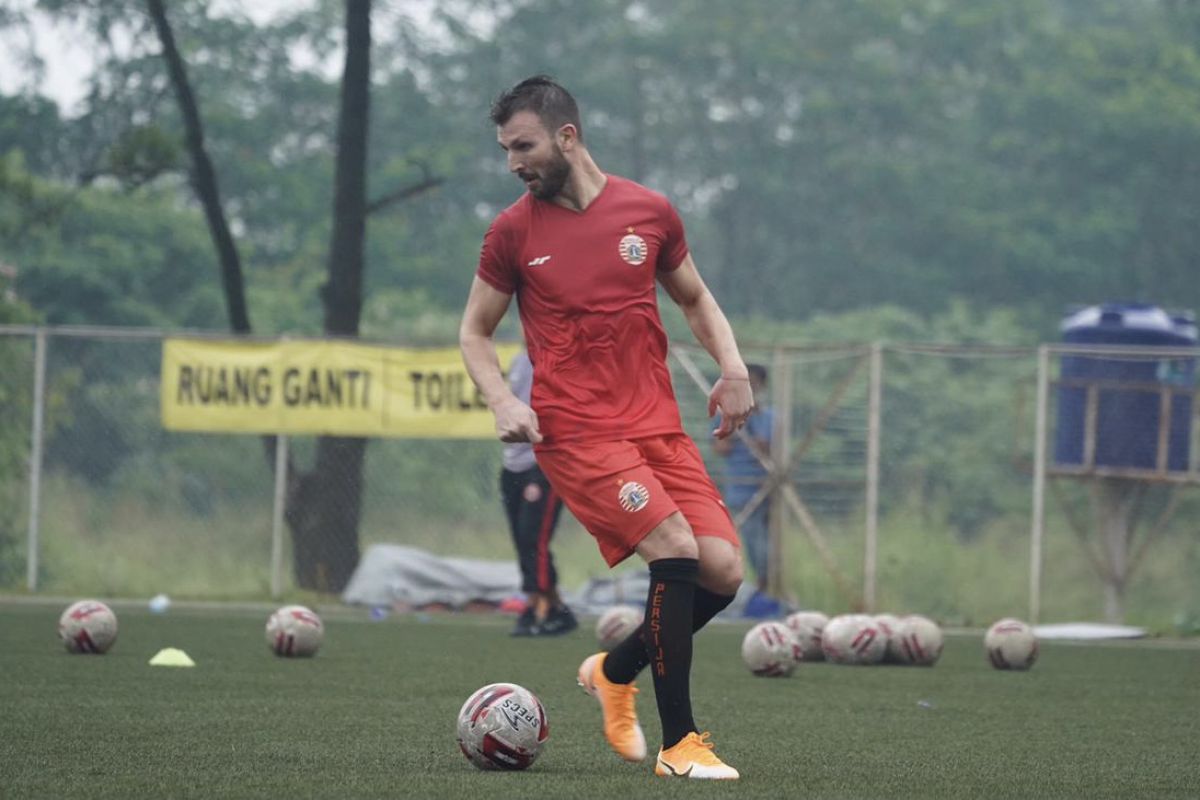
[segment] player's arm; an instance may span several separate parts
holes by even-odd
[[[709,417],[721,411],[721,421],[714,434],[719,439],[724,439],[743,424],[752,407],[753,400],[748,371],[738,349],[731,326],[699,274],[692,258],[689,253],[677,268],[668,272],[659,272],[659,280],[670,297],[682,310],[694,336],[720,366],[721,375],[709,395]]]
[[[501,370],[493,336],[511,301],[511,295],[498,290],[476,276],[472,284],[460,326],[459,337],[463,360],[469,374],[495,416],[497,433],[501,440],[507,442],[540,442],[542,438],[539,432],[537,418],[532,409],[513,394]]]

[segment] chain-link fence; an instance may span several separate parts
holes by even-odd
[[[1123,620],[1162,629],[1200,630],[1200,490],[1194,349],[1055,346],[1023,348],[889,344],[835,348],[772,347],[746,356],[772,366],[777,431],[771,455],[773,535],[778,539],[772,576],[775,589],[799,604],[811,607],[923,613],[946,622],[979,625],[1009,614],[1049,621],[1096,619]],[[703,402],[713,376],[703,374],[704,355],[694,347],[677,346],[674,352],[684,377],[676,380],[689,431],[700,442],[709,442]],[[713,474],[722,478],[723,462],[706,447]],[[1080,362],[1101,365],[1080,379]]]
[[[759,402],[775,411],[767,484],[761,498],[771,509],[771,588],[801,605],[835,611],[854,608],[926,613],[948,623],[981,624],[1004,614],[1035,615],[1048,622],[1116,616],[1161,628],[1200,617],[1197,458],[1193,369],[1172,367],[1196,356],[1195,351],[1147,350],[1135,356],[1155,366],[1138,403],[1112,411],[1105,394],[1130,387],[1072,385],[1070,348],[935,347],[891,344],[811,347],[747,347],[745,357],[768,368],[769,384]],[[147,597],[159,592],[194,598],[260,597],[292,591],[290,537],[280,527],[274,437],[164,431],[159,410],[161,335],[143,330],[12,328],[0,329],[0,405],[5,421],[0,438],[0,588],[7,591]],[[447,555],[510,558],[511,548],[497,490],[501,447],[490,440],[369,440],[363,465],[360,543],[403,542]],[[713,446],[706,394],[715,373],[711,360],[693,344],[673,347],[672,370],[685,423],[722,487],[736,481]],[[556,537],[555,551],[566,586],[605,570],[589,537],[568,517]],[[1115,472],[1106,438],[1132,426],[1151,439],[1148,467]],[[287,455],[300,468],[316,459],[316,437],[288,436]],[[1167,407],[1167,462],[1158,464],[1162,414],[1145,430],[1128,421]]]

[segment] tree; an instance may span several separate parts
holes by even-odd
[[[147,7],[162,48],[162,53],[178,103],[186,132],[187,144],[192,163],[192,184],[203,208],[220,264],[220,272],[232,329],[235,333],[250,333],[251,325],[246,307],[241,262],[222,205],[215,172],[204,143],[204,134],[196,101],[164,7],[163,0],[147,0]]]
[[[329,282],[321,290],[325,311],[324,332],[337,336],[358,336],[362,305],[364,256],[367,214],[366,177],[370,88],[370,0],[346,0],[346,45],[338,128],[334,202],[334,229],[328,261]],[[358,527],[362,490],[362,471],[367,439],[352,437],[320,437],[313,471],[290,480],[287,516],[293,532],[295,570],[300,586],[339,592],[349,580],[358,562]]]
[[[357,336],[362,304],[363,253],[367,212],[366,172],[370,82],[370,0],[345,0],[346,51],[338,126],[333,235],[328,264],[328,280],[321,294],[325,309],[324,331],[330,335]],[[314,469],[304,473],[289,461],[286,518],[292,530],[295,578],[301,588],[340,592],[358,564],[358,517],[361,506],[362,470],[367,440],[348,437],[319,437]],[[185,125],[193,166],[194,187],[203,205],[222,266],[222,276],[233,329],[241,334],[251,331],[245,307],[240,261],[221,203],[214,170],[206,151],[200,115],[162,0],[147,0]]]
[[[320,293],[325,312],[323,331],[330,336],[357,337],[362,313],[365,239],[368,213],[418,195],[442,182],[428,173],[420,181],[367,203],[367,177],[370,92],[371,0],[345,0],[345,55],[337,128],[332,234],[327,267],[328,278]],[[358,529],[362,492],[362,476],[367,440],[359,437],[320,436],[313,470],[304,473],[288,463],[287,520],[292,530],[295,577],[302,588],[339,592],[349,580],[359,560]],[[186,125],[197,176],[196,190],[202,197],[219,252],[235,329],[240,331],[236,304],[241,296],[228,291],[230,286],[240,288],[242,280],[236,262],[236,250],[228,234],[211,167],[204,151],[200,120],[161,0],[148,0]]]

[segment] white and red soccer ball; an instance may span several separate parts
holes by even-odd
[[[821,640],[824,628],[829,622],[827,615],[814,611],[802,611],[791,614],[785,619],[785,623],[792,632],[803,651],[803,661],[819,661],[824,660],[824,654],[822,649]]]
[[[920,666],[933,666],[942,654],[944,643],[944,636],[939,626],[928,618],[918,615],[911,615],[900,619],[893,632],[889,646],[889,651],[894,651],[896,661],[904,664]]]
[[[1004,618],[993,624],[985,634],[984,643],[985,652],[993,668],[1005,670],[1028,670],[1038,657],[1038,643],[1036,635],[1030,626],[1024,622],[1013,618]]]
[[[644,615],[640,609],[626,605],[619,605],[608,609],[598,618],[595,629],[597,640],[601,649],[607,651],[625,639],[631,634],[642,624]]]
[[[323,623],[318,615],[310,609],[301,605],[289,605],[280,608],[269,617],[266,625],[265,636],[268,647],[278,656],[289,657],[306,657],[314,655],[322,644],[324,635]]]
[[[873,617],[862,614],[847,614],[834,617],[825,627],[822,634],[822,649],[827,660],[837,664],[865,665],[881,663],[887,648],[887,638],[880,631]]]
[[[897,650],[898,642],[896,638],[902,619],[890,613],[881,613],[873,616],[875,626],[885,641],[885,648],[884,655],[881,660],[885,663],[901,663],[901,658]]]
[[[528,768],[537,758],[549,735],[549,728],[544,708],[535,695],[519,685],[508,683],[494,683],[480,688],[469,697],[460,710],[457,720],[457,741],[462,752],[469,762],[481,770],[522,770]]]
[[[785,677],[791,674],[803,657],[803,649],[788,626],[781,622],[767,621],[755,625],[744,636],[741,650],[743,661],[753,674],[765,677]]]
[[[97,600],[86,599],[73,603],[62,613],[58,625],[58,633],[68,651],[77,654],[103,654],[111,647],[117,638],[118,628],[117,618],[111,609],[105,604]]]

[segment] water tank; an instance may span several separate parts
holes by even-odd
[[[1162,391],[1166,385],[1179,391],[1171,399],[1167,443],[1167,471],[1188,470],[1192,412],[1192,392],[1195,387],[1195,358],[1190,356],[1160,359],[1105,356],[1069,355],[1062,358],[1058,392],[1055,463],[1076,468],[1085,464],[1085,436],[1088,384],[1095,386],[1098,394],[1094,459],[1093,466],[1157,470]],[[1061,325],[1063,342],[1073,344],[1196,348],[1197,326],[1191,315],[1172,315],[1154,305],[1113,303],[1088,307],[1067,315]],[[1128,388],[1113,384],[1131,384]]]

